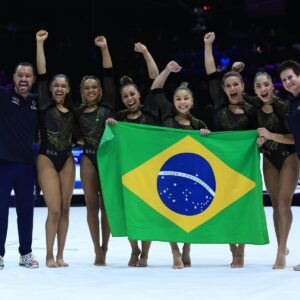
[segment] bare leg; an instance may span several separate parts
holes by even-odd
[[[87,209],[87,220],[90,232],[94,247],[95,255],[95,259],[94,264],[98,266],[105,266],[105,260],[103,252],[100,246],[100,236],[99,219],[100,199],[99,197],[100,183],[97,171],[91,161],[87,157],[83,155],[81,159],[80,170],[80,174],[85,196],[85,198]]]
[[[69,223],[69,212],[72,195],[74,186],[75,178],[75,166],[74,161],[72,156],[67,159],[67,160],[63,168],[59,173],[60,179],[60,186],[62,203],[61,204],[61,214],[59,222],[57,238],[58,249],[56,259],[56,261],[59,267],[67,267],[68,265],[63,258],[63,253],[65,245],[66,239]]]
[[[264,180],[271,199],[273,210],[273,215],[274,227],[276,235],[277,241],[277,255],[276,260],[272,268],[283,268],[286,264],[285,260],[279,252],[280,238],[280,217],[278,200],[280,187],[279,186],[280,176],[280,172],[275,168],[271,162],[270,163],[265,157],[263,160],[263,166]]]
[[[151,245],[151,241],[142,241],[142,251],[139,259],[136,264],[137,267],[146,267],[149,265],[147,264],[149,251]]]
[[[37,162],[38,180],[44,196],[48,209],[48,213],[46,222],[45,226],[46,232],[46,266],[51,268],[58,267],[58,266],[54,258],[53,250],[55,238],[57,233],[59,220],[61,211],[60,208],[61,204],[60,191],[59,176],[51,161],[47,157],[43,155],[38,155]]]
[[[105,264],[107,249],[108,251],[108,246],[110,235],[110,229],[106,212],[102,193],[101,187],[100,185],[99,194],[100,201],[101,217],[102,236],[102,243],[101,247],[104,258],[104,262]]]
[[[266,159],[264,159],[264,175],[267,188],[270,194],[272,203],[274,210],[274,224],[276,232],[278,246],[276,259],[272,269],[284,269],[286,265],[286,255],[288,254],[287,243],[288,236],[292,222],[292,216],[291,205],[292,197],[296,187],[298,179],[299,171],[298,161],[295,154],[288,157],[285,161],[280,171],[279,171]]]
[[[232,254],[232,260],[231,264],[232,266],[233,262],[235,255],[237,247],[237,245],[235,244],[229,244],[230,250]]]
[[[184,243],[182,251],[182,261],[184,265],[184,267],[191,267],[190,250],[190,244],[188,243]]]
[[[182,260],[181,254],[177,243],[173,242],[170,242],[171,250],[172,250],[173,260],[173,266],[172,268],[176,269],[180,269],[184,268],[184,264]]]
[[[238,244],[236,247],[234,254],[232,263],[231,264],[231,268],[242,268],[244,265],[244,251],[245,245],[243,244]]]
[[[138,246],[138,242],[133,240],[129,240],[130,246],[131,244],[132,251],[130,259],[128,263],[128,266],[132,267],[136,267],[137,263],[139,259],[139,255],[141,254],[141,251],[139,247]]]
[[[276,235],[277,241],[277,245],[279,245],[279,240],[280,236],[279,231],[279,217],[278,204],[279,182],[279,173],[277,169],[265,158],[263,158],[263,172],[266,188],[269,193],[272,204],[273,210],[273,217],[274,227]]]
[[[293,194],[297,185],[299,173],[298,161],[295,154],[288,157],[285,161],[280,172],[280,178],[278,183],[279,187],[278,201],[279,221],[279,241],[277,255],[275,263],[272,269],[282,269],[286,267],[287,244],[288,237],[292,222],[292,214],[291,205]]]

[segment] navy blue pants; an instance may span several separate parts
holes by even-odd
[[[0,255],[4,257],[5,251],[5,244],[7,235],[10,200],[11,192],[14,188],[16,203],[17,220],[19,239],[19,252],[22,256],[31,252],[33,224],[34,199],[35,185],[35,166],[31,164],[16,162],[0,161]]]

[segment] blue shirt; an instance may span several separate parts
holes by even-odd
[[[10,90],[0,86],[0,160],[18,162],[33,163],[34,158],[33,145],[37,124],[37,95],[31,92],[26,99],[16,93],[14,89]]]
[[[299,96],[295,98],[291,101],[291,103],[288,117],[288,121],[290,129],[293,135],[295,140],[295,144],[296,150],[299,160],[300,160],[300,96]]]

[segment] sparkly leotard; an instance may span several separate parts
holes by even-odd
[[[206,124],[202,121],[196,118],[191,115],[185,117],[190,120],[190,125],[183,125],[177,122],[175,116],[176,116],[176,112],[170,101],[168,101],[162,89],[157,89],[153,91],[153,92],[155,96],[154,97],[156,102],[159,103],[162,111],[160,115],[161,115],[161,125],[166,127],[180,129],[197,130],[207,128]]]
[[[56,105],[52,101],[48,93],[48,82],[47,75],[45,74],[39,76],[38,86],[39,98],[39,118],[41,138],[41,144],[38,152],[48,157],[51,161],[58,172],[61,171],[66,161],[72,154],[72,144],[71,140],[74,121],[73,114],[71,111],[66,112],[62,112],[56,108]]]
[[[97,107],[98,108],[91,112],[85,112],[81,110],[77,118],[80,130],[80,134],[83,138],[84,142],[83,149],[83,155],[87,156],[91,161],[94,165],[96,169],[98,169],[97,160],[97,152],[99,144],[105,128],[105,122],[107,118],[111,117],[114,109],[115,103],[115,85],[113,79],[112,68],[105,68],[104,71],[103,85],[104,95]]]
[[[171,115],[172,107],[171,103],[168,101],[161,101],[160,95],[162,89],[155,89],[150,92],[146,98],[145,102],[141,109],[142,114],[137,118],[133,119],[128,118],[129,111],[125,109],[126,110],[119,111],[116,115],[116,119],[120,121],[130,122],[131,123],[151,125],[157,126],[161,125],[161,120],[166,118],[166,117]]]
[[[228,102],[226,100],[226,96],[221,86],[220,74],[216,72],[209,75],[209,84],[210,94],[213,101],[214,107],[214,121],[216,130],[223,130],[227,131],[232,130],[232,131],[239,130],[247,130],[256,129],[256,107],[245,101],[242,101],[240,105],[244,112],[245,113],[240,114],[236,114],[231,111],[228,106]]]
[[[273,112],[269,113],[266,113],[261,109],[258,110],[258,114],[257,121],[258,127],[265,127],[271,132],[282,134],[286,134],[290,132],[289,131],[286,122],[285,122],[288,111],[288,103],[278,98],[271,104],[273,107]],[[286,158],[292,154],[295,153],[295,149],[294,145],[291,145],[279,143],[272,140],[268,140],[262,145],[261,150],[265,158],[266,158],[280,171]]]

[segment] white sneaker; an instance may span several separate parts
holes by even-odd
[[[32,253],[28,253],[30,254],[22,255],[20,256],[20,260],[19,265],[28,268],[38,268],[39,266],[39,264],[35,257]]]
[[[293,267],[294,271],[300,271],[300,264],[297,265]]]
[[[0,269],[1,271],[4,267],[4,260],[2,256],[0,256]]]

